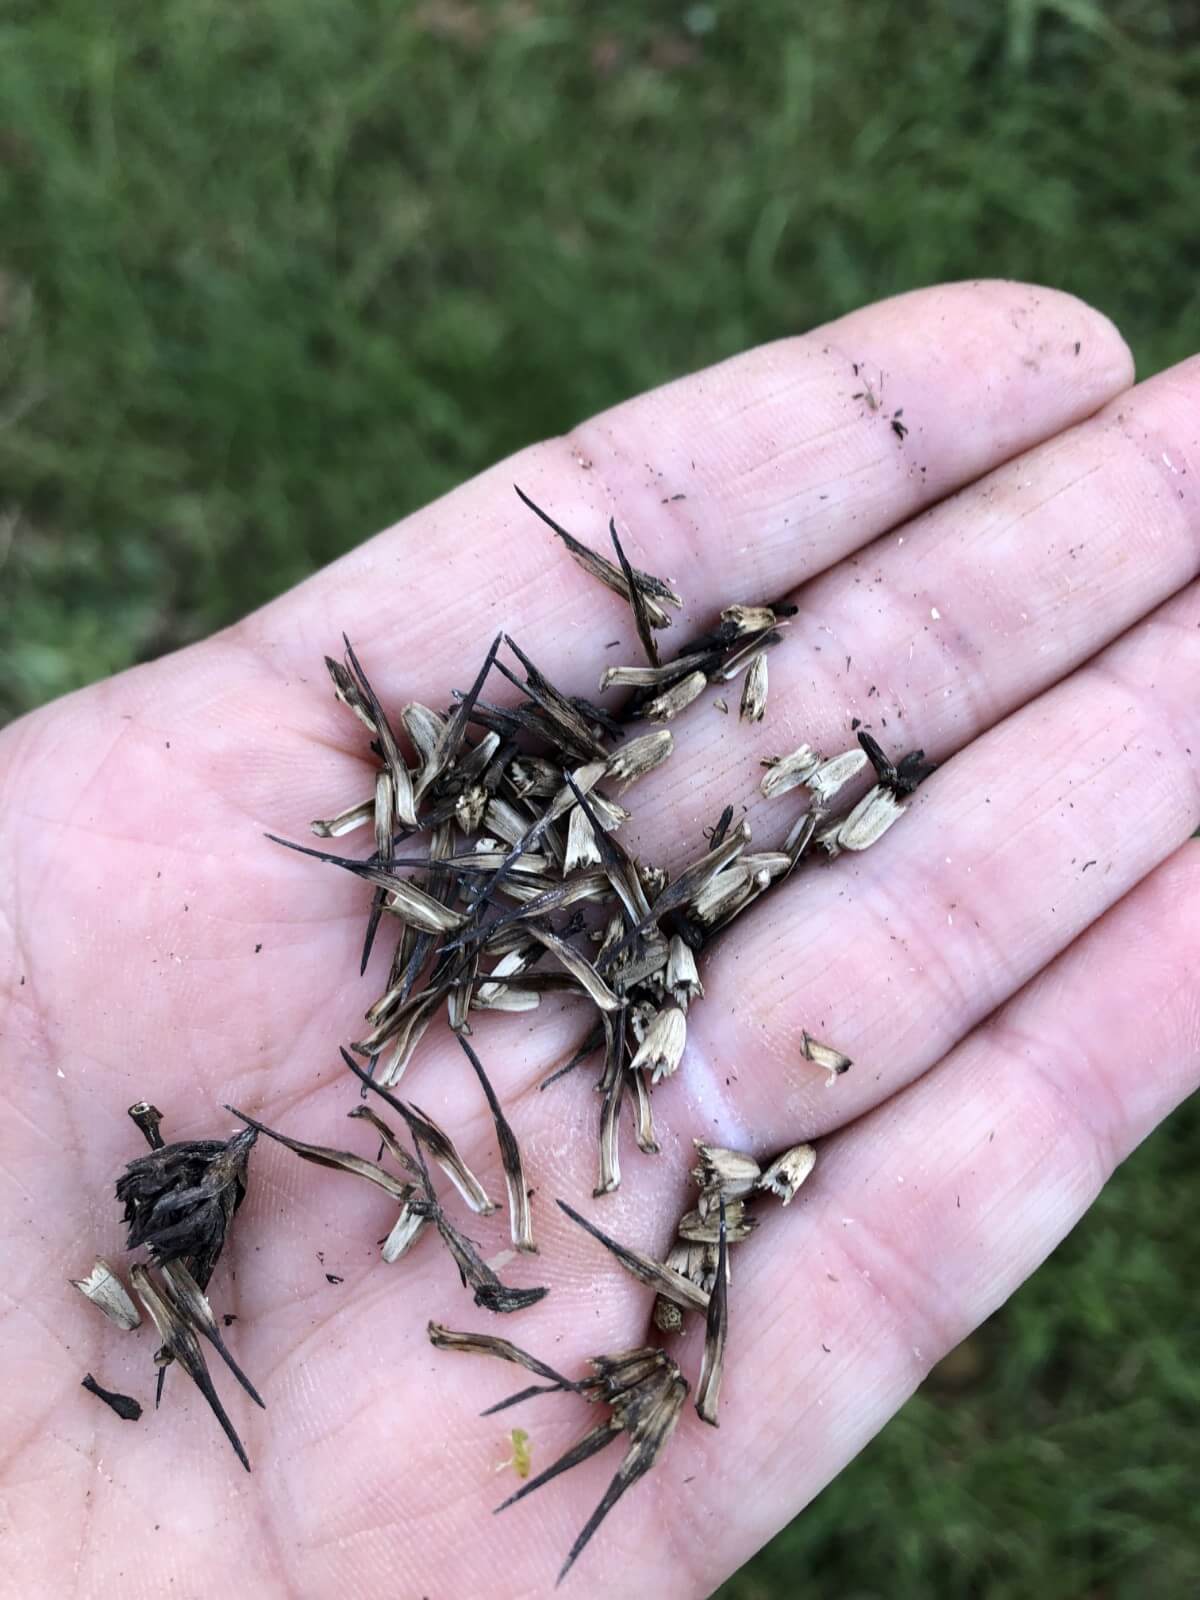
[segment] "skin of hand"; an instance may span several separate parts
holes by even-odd
[[[1113,1168],[1193,1087],[1200,1071],[1198,794],[1200,635],[1200,361],[1133,387],[1130,354],[1107,320],[1068,296],[1004,282],[915,291],[646,394],[488,471],[219,636],[36,711],[0,735],[0,963],[5,1314],[0,1340],[4,1594],[216,1593],[519,1597],[549,1593],[565,1552],[618,1465],[618,1445],[493,1520],[491,1509],[516,1487],[508,1428],[525,1427],[536,1472],[598,1419],[582,1401],[558,1394],[486,1420],[478,1412],[523,1382],[518,1370],[429,1348],[426,1319],[507,1336],[565,1371],[645,1338],[652,1300],[556,1209],[560,1195],[625,1242],[661,1252],[687,1204],[693,1136],[771,1153],[802,1137],[823,1137],[815,1176],[736,1253],[719,1432],[687,1410],[659,1465],[614,1511],[568,1580],[579,1594],[701,1596],[741,1563],[853,1457],[947,1352],[1011,1293],[1082,1215]],[[348,632],[385,705],[449,703],[502,626],[568,691],[594,695],[601,664],[639,660],[629,610],[572,563],[511,492],[514,481],[577,535],[598,546],[613,513],[634,563],[675,580],[687,603],[672,649],[731,600],[795,599],[801,610],[771,658],[767,719],[750,727],[700,701],[678,721],[673,760],[635,790],[626,844],[673,869],[696,852],[726,801],[744,802],[759,846],[781,838],[800,806],[757,796],[761,759],[807,742],[828,753],[847,747],[858,716],[894,755],[918,744],[943,765],[874,850],[799,873],[710,952],[682,1071],[654,1095],[661,1155],[642,1157],[626,1132],[620,1193],[593,1201],[597,1103],[590,1069],[537,1091],[586,1026],[578,1005],[479,1020],[473,1038],[523,1147],[540,1253],[502,1269],[508,1282],[552,1286],[542,1304],[508,1319],[475,1310],[434,1239],[391,1268],[378,1255],[395,1210],[380,1192],[259,1140],[244,1205],[210,1291],[236,1355],[267,1400],[261,1413],[210,1363],[255,1467],[247,1478],[194,1389],[172,1370],[162,1410],[127,1426],[78,1387],[84,1372],[149,1402],[153,1334],[119,1335],[66,1285],[100,1253],[126,1265],[111,1184],[142,1145],[123,1108],[144,1096],[163,1108],[167,1139],[227,1134],[229,1101],[297,1137],[375,1153],[338,1054],[383,980],[390,943],[357,975],[368,889],[264,840],[267,829],[304,841],[309,825],[368,792],[363,730],[332,698],[320,659]],[[494,1196],[503,1193],[490,1116],[463,1055],[441,1025],[427,1035],[402,1088],[447,1127]],[[832,1088],[799,1054],[805,1027],[856,1063]],[[489,1256],[508,1242],[503,1214],[468,1227]],[[675,1352],[694,1380],[701,1329]]]

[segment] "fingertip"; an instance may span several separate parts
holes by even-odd
[[[976,353],[988,357],[988,367],[980,370],[980,379],[1009,365],[1023,379],[1057,377],[1065,388],[1078,391],[1082,408],[1077,414],[1086,415],[1134,382],[1135,366],[1132,351],[1110,317],[1069,291],[1020,280],[983,278],[957,281],[905,292],[872,308],[899,327],[939,331],[948,355],[957,361]],[[855,312],[829,326],[829,332],[857,322],[863,313]]]

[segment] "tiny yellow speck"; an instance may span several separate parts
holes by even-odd
[[[510,1433],[511,1453],[507,1459],[497,1464],[493,1469],[497,1474],[511,1467],[521,1479],[528,1478],[531,1468],[531,1454],[529,1446],[529,1435],[524,1429],[513,1428]]]

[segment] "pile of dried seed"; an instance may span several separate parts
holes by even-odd
[[[397,1114],[410,1144],[363,1102],[347,1114],[370,1125],[380,1142],[377,1158],[302,1142],[235,1111],[249,1129],[218,1149],[230,1151],[262,1132],[304,1158],[373,1183],[395,1200],[398,1214],[381,1248],[385,1262],[399,1261],[433,1228],[481,1309],[514,1313],[542,1298],[548,1290],[505,1286],[448,1214],[429,1170],[438,1167],[467,1208],[481,1216],[497,1208],[444,1129],[416,1105],[393,1094],[442,1008],[489,1105],[504,1172],[512,1243],[522,1253],[536,1250],[528,1185],[518,1141],[469,1037],[478,1012],[533,1010],[547,993],[580,1000],[592,1016],[576,1052],[546,1077],[542,1087],[598,1057],[598,1197],[620,1186],[620,1126],[627,1100],[639,1149],[657,1153],[652,1094],[685,1063],[689,1009],[704,997],[700,965],[712,940],[796,867],[806,854],[862,850],[879,839],[904,811],[904,799],[930,770],[918,750],[893,763],[864,730],[854,748],[825,760],[807,746],[768,761],[760,790],[768,799],[803,789],[808,801],[778,849],[752,851],[749,826],[727,805],[693,860],[675,875],[633,856],[620,842],[629,788],[672,756],[674,736],[663,726],[625,736],[635,725],[673,721],[708,687],[746,674],[740,714],[753,722],[766,714],[768,650],[779,643],[796,606],[733,603],[712,630],[666,661],[655,639],[683,600],[667,582],[632,567],[610,522],[615,562],[583,545],[517,490],[582,567],[629,603],[647,663],[604,668],[598,688],[629,691],[618,713],[559,689],[508,634],[494,639],[470,688],[443,711],[410,702],[391,720],[348,640],[343,661],[326,660],[335,693],[366,729],[377,766],[372,790],[312,830],[327,841],[370,828],[372,849],[362,858],[275,840],[356,876],[373,889],[360,962],[363,973],[384,920],[397,928],[385,985],[366,1012],[366,1031],[341,1054],[350,1071]],[[666,1262],[619,1244],[560,1200],[562,1208],[656,1293],[654,1324],[663,1336],[677,1332],[688,1309],[705,1313],[706,1337],[696,1403],[701,1418],[715,1425],[728,1319],[728,1251],[754,1228],[753,1200],[769,1192],[788,1202],[813,1166],[813,1147],[800,1144],[763,1168],[751,1155],[698,1143],[698,1205],[682,1219]],[[518,1499],[624,1430],[631,1444],[613,1485],[572,1548],[564,1573],[619,1496],[651,1466],[677,1421],[689,1387],[673,1360],[657,1347],[593,1358],[591,1377],[570,1381],[505,1340],[430,1327],[440,1347],[488,1351],[610,1408],[610,1418],[514,1497]],[[199,1329],[231,1361],[197,1302],[215,1263],[197,1241],[199,1190],[223,1237],[236,1200],[207,1179],[190,1184],[185,1248],[146,1230],[150,1199],[128,1175],[122,1180],[133,1244],[147,1241],[163,1275],[157,1288],[138,1267],[134,1279],[171,1355],[204,1386],[183,1330]],[[804,1034],[804,1056],[834,1079],[851,1065],[844,1054]],[[870,764],[876,784],[847,811],[835,810],[836,797]],[[504,706],[483,698],[493,672],[519,692]],[[244,1454],[209,1385],[205,1391],[244,1461]]]

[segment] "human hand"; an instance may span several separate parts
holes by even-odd
[[[1082,1214],[1115,1164],[1194,1086],[1200,1063],[1195,980],[1200,864],[1194,844],[1200,631],[1199,363],[1131,389],[1128,352],[1105,319],[1058,293],[981,283],[909,294],[639,398],[470,482],[215,639],[57,702],[0,735],[0,985],[8,1108],[0,1134],[7,1199],[3,1508],[9,1594],[115,1594],[134,1577],[146,1593],[332,1594],[344,1585],[433,1600],[543,1594],[617,1464],[610,1450],[496,1520],[509,1419],[477,1416],[512,1386],[503,1368],[430,1350],[426,1320],[501,1333],[565,1369],[644,1339],[651,1301],[552,1205],[561,1194],[624,1241],[661,1250],[686,1204],[693,1135],[764,1152],[826,1134],[810,1185],[738,1251],[719,1433],[687,1411],[659,1466],[615,1510],[568,1580],[581,1595],[704,1595],[832,1478],[910,1394],[933,1363],[1004,1300]],[[578,1041],[578,1007],[481,1021],[475,1041],[522,1144],[541,1254],[510,1279],[551,1285],[547,1300],[502,1324],[473,1308],[435,1247],[385,1267],[375,1245],[394,1211],[379,1194],[259,1141],[246,1200],[210,1290],[218,1309],[237,1311],[229,1341],[269,1406],[258,1414],[214,1368],[256,1470],[246,1478],[195,1391],[172,1374],[162,1412],[129,1429],[78,1388],[83,1371],[148,1399],[150,1343],[120,1338],[65,1285],[99,1253],[122,1259],[110,1184],[140,1144],[123,1108],[143,1096],[163,1107],[167,1139],[225,1133],[229,1101],[298,1137],[370,1150],[342,1120],[358,1093],[336,1057],[375,991],[357,975],[364,888],[264,842],[264,829],[295,837],[364,791],[363,739],[329,693],[320,658],[348,631],[385,705],[415,698],[440,706],[472,677],[483,642],[504,626],[565,689],[594,695],[595,659],[637,660],[628,609],[567,560],[511,493],[513,480],[590,543],[615,513],[635,563],[676,579],[689,609],[672,646],[729,600],[795,597],[801,611],[773,656],[767,721],[751,729],[699,702],[678,724],[675,757],[639,787],[625,841],[645,859],[678,866],[728,801],[747,801],[757,843],[774,841],[796,809],[757,797],[760,758],[806,741],[832,754],[861,717],[892,751],[919,745],[944,765],[875,850],[799,873],[714,947],[681,1073],[657,1093],[658,1158],[630,1152],[620,1193],[593,1202],[595,1091],[582,1073],[538,1093],[539,1078]],[[455,1043],[431,1030],[407,1080],[491,1188],[500,1189],[491,1120]],[[521,1415],[539,1471],[595,1419],[561,1395]],[[855,1059],[832,1090],[798,1055],[804,1027]],[[694,1376],[697,1331],[680,1359]]]

